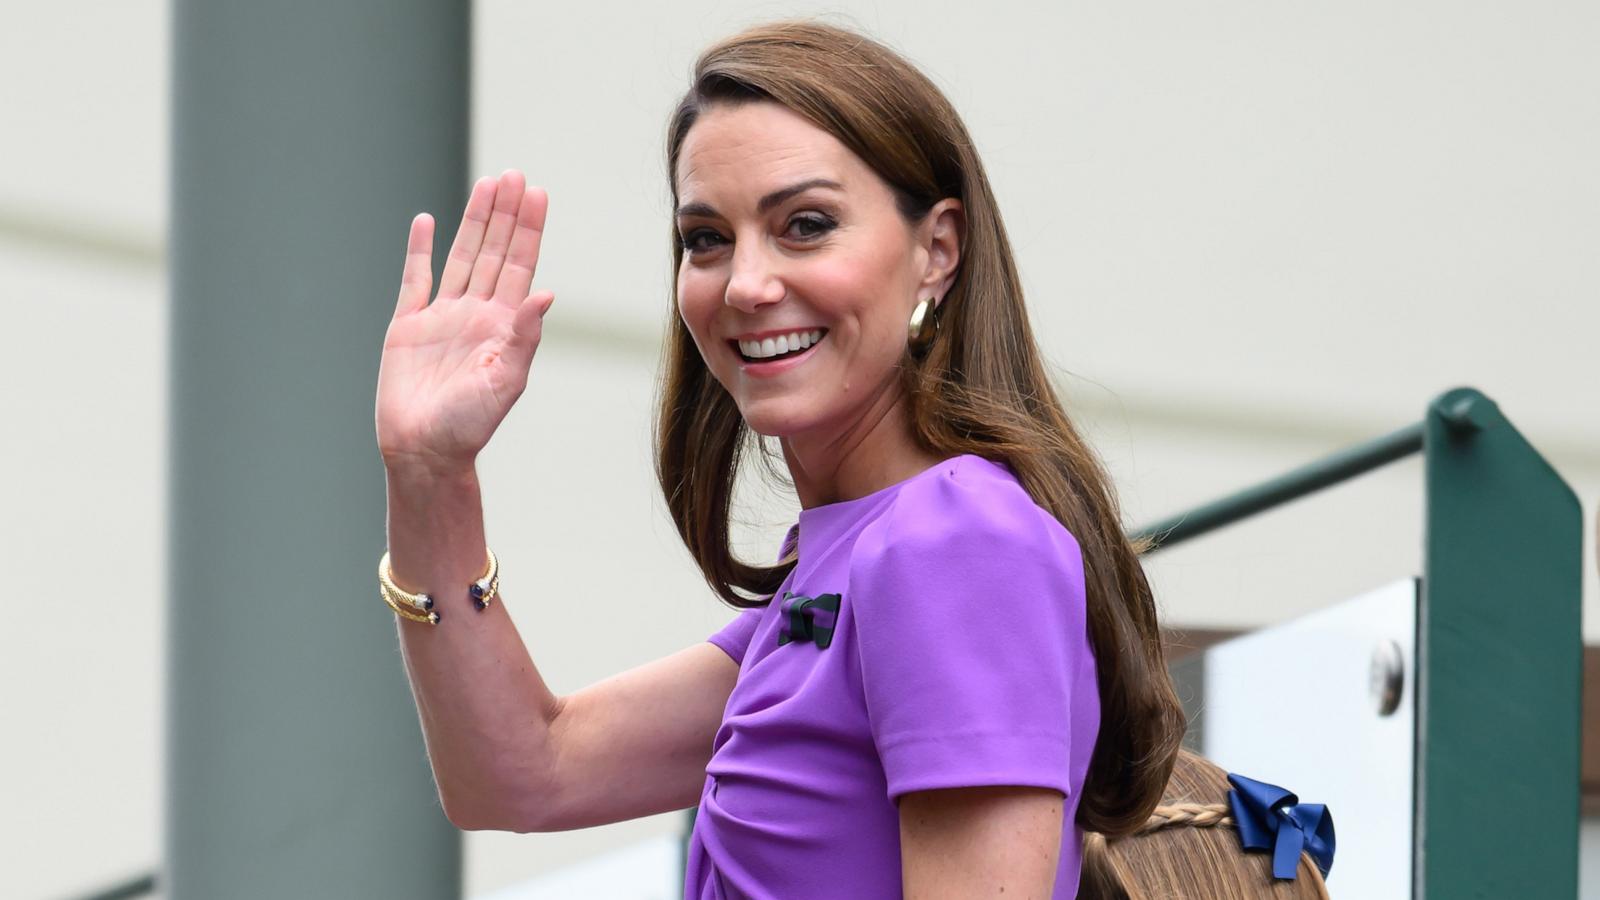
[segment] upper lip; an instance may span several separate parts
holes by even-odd
[[[758,341],[768,338],[775,338],[779,336],[797,333],[808,333],[813,331],[826,330],[822,326],[810,325],[766,330],[757,332],[749,332],[728,338],[732,341]]]

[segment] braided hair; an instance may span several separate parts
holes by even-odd
[[[1294,881],[1273,880],[1270,855],[1244,852],[1226,797],[1230,788],[1225,771],[1208,760],[1184,749],[1179,755],[1162,799],[1145,822],[1126,837],[1108,839],[1105,835],[1087,831],[1079,893],[1081,900],[1151,900],[1173,898],[1204,898],[1208,900],[1257,900],[1261,898],[1292,898],[1296,900],[1327,900],[1328,894],[1320,871],[1308,855],[1302,854]]]
[[[1235,824],[1231,816],[1231,807],[1226,804],[1177,803],[1172,805],[1158,805],[1144,825],[1139,828],[1136,834],[1147,834],[1164,828],[1186,825],[1196,827],[1231,826]]]

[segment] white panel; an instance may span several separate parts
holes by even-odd
[[[1417,581],[1408,578],[1290,622],[1229,641],[1206,651],[1203,727],[1204,754],[1229,771],[1295,791],[1300,801],[1327,804],[1337,829],[1337,852],[1328,884],[1331,896],[1348,900],[1399,900],[1410,897],[1414,777],[1414,676]],[[1376,713],[1369,677],[1374,650],[1388,640],[1399,646],[1405,682],[1399,706],[1387,717]]]
[[[1333,5],[1147,2],[1096,4],[885,2],[703,3],[688,14],[678,7],[609,0],[574,6],[486,0],[475,5],[473,168],[482,173],[517,164],[551,192],[543,281],[555,290],[633,328],[656,329],[670,277],[663,126],[701,48],[753,21],[823,12],[889,42],[926,70],[965,117],[991,178],[1027,285],[1036,329],[1051,359],[1094,384],[1179,408],[1212,405],[1284,417],[1405,421],[1434,393],[1459,381],[1478,383],[1540,433],[1594,446],[1600,419],[1572,415],[1556,386],[1584,383],[1600,306],[1586,301],[1600,283],[1600,237],[1599,119],[1569,114],[1588,105],[1600,78],[1591,58],[1600,5],[1571,3],[1507,5],[1361,0]]]
[[[1580,900],[1600,900],[1600,820],[1586,818],[1580,824],[1579,839],[1580,843],[1579,894]]]
[[[479,896],[475,900],[591,900],[596,897],[611,900],[669,900],[682,896],[683,886],[681,844],[676,837],[663,836],[598,855],[530,880]]]
[[[161,843],[162,662],[164,642],[166,351],[164,280],[158,271],[135,271],[55,254],[33,254],[0,242],[0,273],[4,282],[5,350],[0,355],[0,472],[0,562],[8,597],[9,627],[0,631],[0,682],[8,686],[0,729],[8,773],[0,797],[0,898],[71,897],[141,873],[157,864]]]
[[[5,26],[0,28],[0,134],[5,140],[0,156],[0,226],[41,221],[52,227],[158,245],[167,220],[169,68],[169,3],[165,0],[128,0],[80,2],[4,4]]]

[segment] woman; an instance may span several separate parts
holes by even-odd
[[[499,603],[474,611],[462,593],[486,571],[475,457],[522,391],[552,295],[530,290],[547,200],[513,171],[475,186],[431,306],[431,218],[414,220],[402,288],[381,364],[376,424],[389,479],[389,569],[399,589],[432,593],[445,621],[401,621],[401,643],[445,811],[460,828],[568,830],[701,804],[690,848],[686,897],[1075,896],[1084,827],[1116,836],[1143,824],[1167,781],[1184,722],[1164,666],[1153,602],[1105,474],[1061,410],[1027,323],[1016,267],[985,174],[959,117],[925,76],[885,47],[842,29],[802,22],[760,26],[708,49],[668,127],[668,160],[675,207],[675,284],[657,432],[657,474],[680,533],[716,593],[745,612],[707,642],[562,698],[549,692]],[[773,566],[740,562],[728,550],[729,497],[751,433],[776,439],[803,510]]]

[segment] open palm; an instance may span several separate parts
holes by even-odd
[[[540,339],[543,316],[555,298],[547,290],[530,294],[545,221],[548,200],[542,189],[526,187],[523,173],[510,169],[497,179],[483,178],[474,185],[442,274],[437,296],[431,304],[433,219],[424,213],[412,221],[398,302],[384,341],[379,373],[376,409],[377,441],[387,465],[420,465],[431,469],[469,467],[525,389],[531,362]]]

